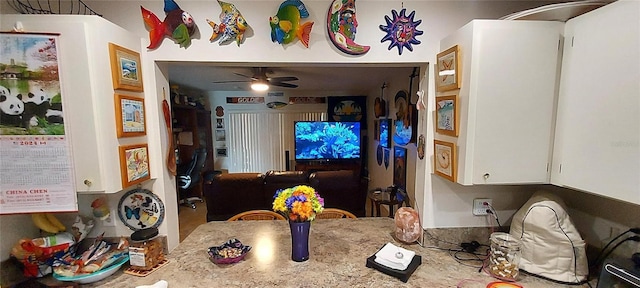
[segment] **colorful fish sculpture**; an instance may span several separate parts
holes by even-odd
[[[209,41],[214,41],[218,36],[222,35],[218,42],[220,46],[230,40],[234,39],[239,47],[243,39],[245,30],[248,28],[248,24],[245,19],[233,4],[217,0],[222,10],[219,17],[220,19],[220,24],[217,24],[206,18],[207,23],[213,28],[213,33]]]
[[[272,41],[281,44],[286,44],[290,43],[297,38],[301,41],[304,46],[308,48],[310,35],[314,22],[307,22],[303,24],[300,23],[301,18],[306,18],[310,16],[304,4],[299,0],[285,0],[280,6],[275,16],[270,17],[271,35]]]
[[[195,23],[191,15],[187,12],[181,9],[174,0],[164,0],[164,10],[166,14],[164,21],[160,21],[158,17],[153,13],[141,6],[142,17],[146,25],[150,27],[149,35],[150,43],[147,49],[156,49],[161,43],[164,37],[167,36],[171,38],[181,46],[179,47],[188,47],[191,43],[191,37],[195,33],[196,27]]]

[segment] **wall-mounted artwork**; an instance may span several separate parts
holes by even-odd
[[[227,148],[225,147],[221,147],[223,148],[216,148],[216,156],[219,157],[227,157],[228,155]]]
[[[407,157],[407,149],[395,145],[394,150],[394,171],[393,184],[399,187],[406,189],[406,171],[407,165],[406,167]]]
[[[327,19],[327,29],[329,37],[334,46],[343,52],[352,55],[362,55],[366,53],[370,50],[370,46],[366,46],[355,43],[356,32],[358,24],[356,17],[356,11],[355,0],[334,0],[328,10]]]
[[[110,57],[112,76],[112,80],[114,89],[119,89],[137,92],[143,92],[143,86],[140,54],[134,51],[109,42]]]
[[[271,30],[271,38],[272,42],[276,42],[283,45],[291,43],[298,38],[307,49],[309,44],[310,35],[314,22],[307,22],[303,23],[300,21],[309,17],[309,13],[302,1],[298,0],[287,0],[281,3],[276,15],[270,17],[269,19]]]
[[[460,87],[460,71],[458,55],[459,54],[457,45],[437,54],[437,62],[436,87],[438,92],[447,91],[461,88]]]
[[[136,144],[138,145],[121,146],[119,150],[120,154],[121,177],[123,189],[124,188],[131,186],[144,181],[150,179],[149,155],[147,144]]]
[[[456,148],[454,143],[446,142],[444,141],[434,140],[434,172],[438,175],[453,182],[457,181],[456,180]]]
[[[411,120],[408,101],[407,98],[408,94],[405,90],[401,90],[396,93],[395,99],[396,117],[394,121],[394,130],[393,139],[396,145],[404,146],[410,142],[412,134]]]
[[[226,137],[225,130],[223,129],[217,129],[215,132],[215,137],[216,141],[226,141]]]
[[[221,1],[217,1],[222,10],[219,16],[220,24],[218,24],[206,18],[207,23],[212,27],[213,31],[212,35],[209,40],[212,42],[218,39],[218,44],[220,45],[228,43],[230,41],[234,40],[239,47],[244,39],[244,33],[249,26],[246,20],[235,6],[234,4]]]
[[[117,137],[130,137],[146,135],[146,129],[145,112],[144,99],[140,98],[116,94],[115,99],[116,121]]]
[[[386,27],[385,25],[380,25],[379,28],[387,34],[382,38],[381,43],[387,41],[391,42],[387,48],[392,51],[393,47],[397,47],[399,55],[403,53],[403,48],[413,51],[412,45],[417,45],[421,43],[416,37],[423,34],[423,31],[418,30],[417,27],[423,20],[414,21],[415,11],[412,11],[407,17],[406,13],[406,9],[403,8],[399,14],[396,10],[392,10],[392,18],[385,14]]]
[[[193,18],[189,13],[181,9],[174,0],[164,0],[164,10],[166,14],[164,21],[160,21],[158,17],[152,12],[140,6],[143,19],[146,25],[150,28],[149,35],[150,44],[146,47],[149,49],[156,49],[161,44],[164,37],[168,35],[181,47],[187,48],[191,43],[191,38],[194,34],[197,28]]]
[[[458,135],[458,129],[457,106],[457,95],[452,95],[450,96],[446,96],[436,97],[436,114],[435,112],[436,120],[436,132],[442,134],[457,137]]]

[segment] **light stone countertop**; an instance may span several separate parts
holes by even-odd
[[[394,219],[383,217],[372,218],[316,220],[312,222],[309,242],[310,260],[303,262],[291,261],[291,239],[288,221],[238,221],[234,222],[216,221],[201,225],[167,256],[169,263],[144,278],[123,273],[124,268],[104,280],[81,287],[135,287],[139,285],[149,285],[161,280],[169,281],[169,288],[196,287],[467,287],[485,287],[489,283],[498,280],[483,272],[478,272],[479,262],[466,263],[477,267],[466,266],[457,262],[447,251],[404,244],[396,241],[392,235],[394,228]],[[376,270],[365,266],[366,259],[377,252],[387,241],[422,255],[422,263],[406,283]],[[231,265],[219,266],[209,261],[206,248],[219,245],[235,237],[252,248],[243,261]],[[517,283],[528,288],[583,287],[589,286],[562,285],[540,279],[520,272]],[[591,283],[595,287],[595,279]]]

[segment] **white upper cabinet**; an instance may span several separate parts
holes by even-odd
[[[60,66],[60,81],[62,93],[64,118],[69,127],[69,135],[75,175],[75,186],[78,193],[113,193],[123,190],[120,172],[119,146],[146,143],[146,136],[122,138],[118,139],[116,129],[115,94],[119,93],[125,95],[144,98],[143,93],[114,90],[112,83],[109,44],[111,42],[131,50],[139,52],[142,44],[140,38],[99,16],[67,15],[4,15],[0,18],[2,31],[10,30],[16,21],[20,21],[27,32],[38,32],[59,33],[58,49]]]
[[[458,95],[459,129],[458,137],[435,133],[435,139],[457,144],[457,182],[464,185],[489,184],[549,183],[549,168],[553,130],[553,122],[561,53],[563,22],[540,21],[474,20],[440,42],[440,52],[458,44],[461,77],[459,90],[438,92],[436,96]]]
[[[559,94],[556,133],[555,137],[551,183],[557,185],[577,189],[633,203],[640,204],[640,18],[640,1],[618,1],[570,20],[566,23],[565,32],[566,37]]]

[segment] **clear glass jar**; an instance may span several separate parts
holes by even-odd
[[[491,234],[490,238],[491,242],[491,253],[489,257],[488,270],[491,275],[501,280],[511,281],[515,281],[519,273],[519,265],[521,254],[520,248],[521,244],[520,240],[507,233],[499,232]]]
[[[147,228],[135,232],[131,234],[131,241],[129,245],[129,252],[131,268],[139,270],[143,270],[147,271],[152,269],[164,259],[163,246],[161,240],[158,236],[158,228]]]

